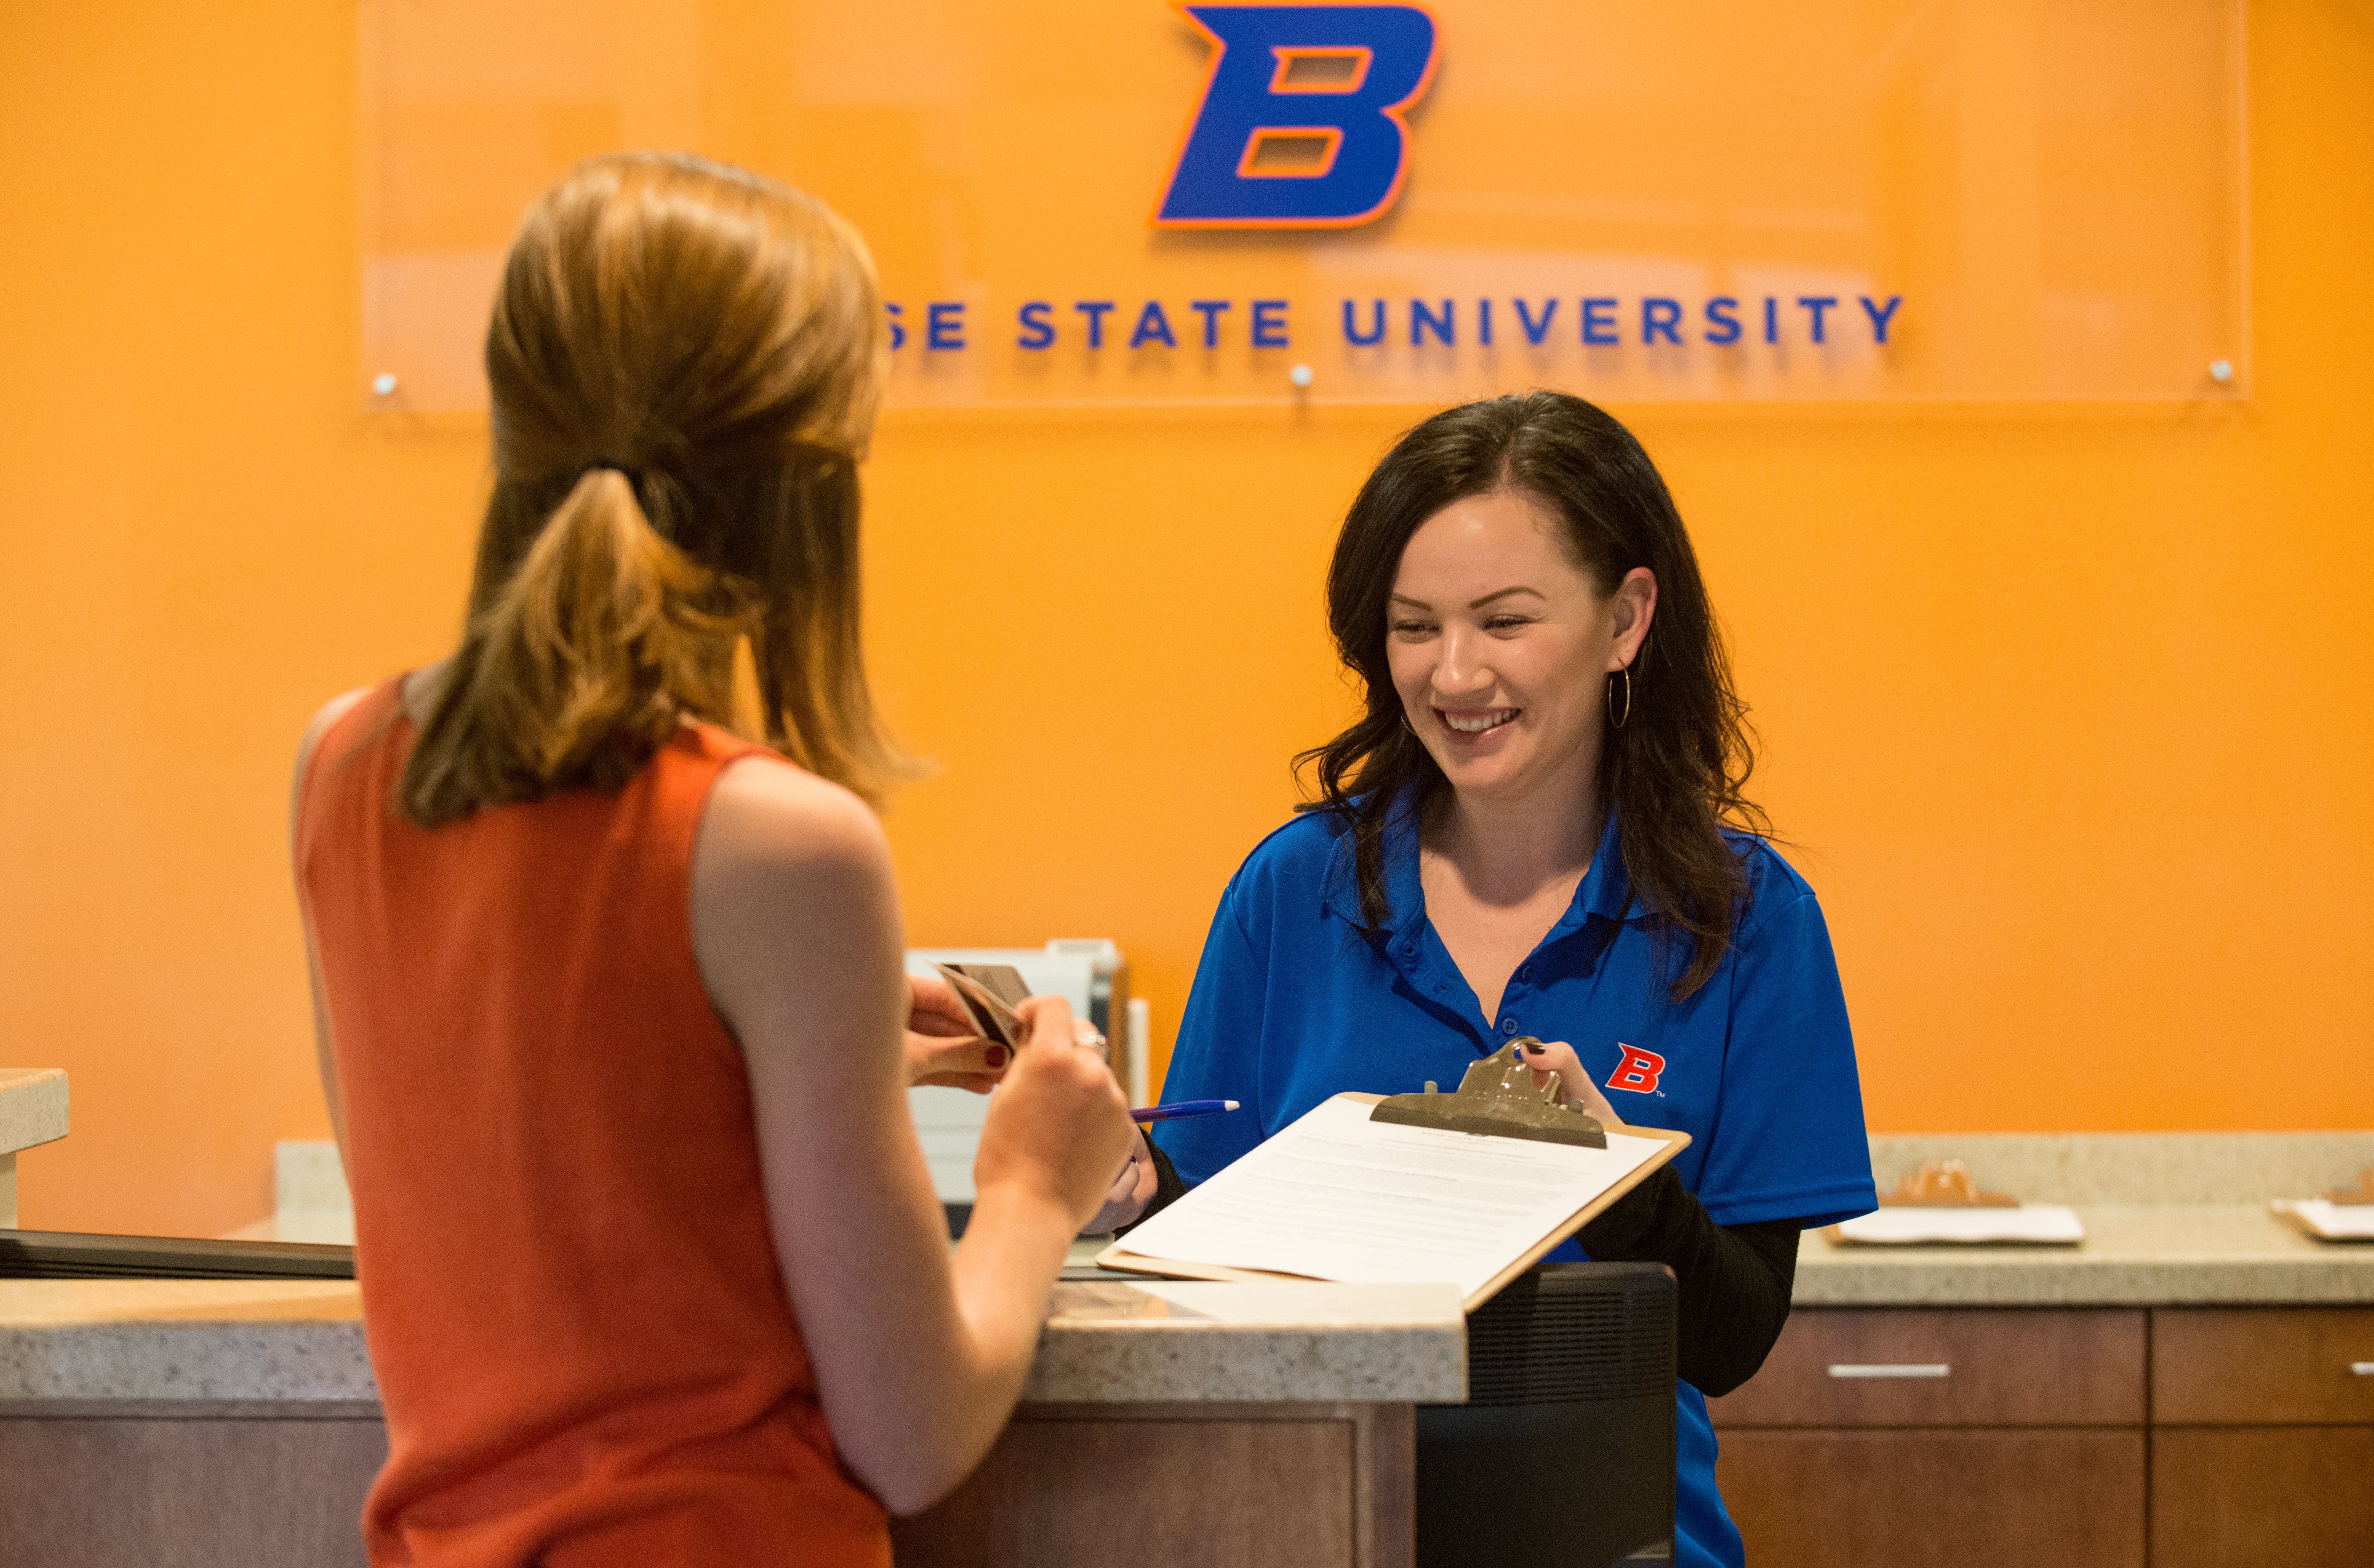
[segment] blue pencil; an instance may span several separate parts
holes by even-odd
[[[1203,1099],[1135,1109],[1129,1113],[1133,1120],[1142,1124],[1232,1111],[1240,1109],[1240,1102],[1234,1100]]]

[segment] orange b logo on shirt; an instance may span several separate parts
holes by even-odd
[[[1619,1042],[1617,1047],[1623,1054],[1622,1061],[1604,1085],[1607,1089],[1643,1093],[1655,1092],[1666,1060],[1662,1055]]]

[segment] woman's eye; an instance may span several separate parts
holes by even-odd
[[[1394,635],[1404,636],[1421,636],[1432,631],[1431,624],[1419,621],[1404,621],[1393,622],[1390,628]]]
[[[1530,617],[1513,616],[1495,616],[1486,623],[1487,629],[1495,631],[1515,629],[1531,624]]]

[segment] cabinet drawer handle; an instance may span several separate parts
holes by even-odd
[[[2351,1363],[2350,1370],[2353,1375],[2360,1376],[2374,1376],[2374,1361],[2358,1361]]]
[[[1950,1375],[1950,1363],[1831,1363],[1827,1370],[1831,1378],[1866,1379],[1878,1378],[1944,1378]]]

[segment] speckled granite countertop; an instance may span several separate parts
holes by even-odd
[[[1129,1281],[1113,1278],[1060,1283],[1024,1399],[1036,1402],[1212,1401],[1443,1401],[1464,1398],[1464,1327],[1455,1287]],[[375,1407],[377,1393],[362,1334],[358,1287],[337,1282],[0,1281],[0,1414],[55,1413],[100,1404],[116,1413],[358,1413]]]
[[[2321,1188],[2345,1185],[2374,1160],[2374,1131],[1903,1135],[1871,1139],[1873,1167],[1883,1192],[1922,1159],[1963,1159],[1981,1186],[2030,1202],[2071,1204],[2086,1230],[2077,1246],[1877,1246],[1835,1244],[1825,1232],[1809,1233],[1802,1242],[1793,1302],[1807,1306],[2374,1304],[2374,1245],[2319,1242],[2272,1213],[2269,1199],[2310,1197]]]
[[[17,1192],[17,1156],[19,1152],[65,1137],[69,1125],[68,1076],[60,1069],[0,1068],[0,1228],[13,1228],[18,1223]]]
[[[67,1074],[56,1069],[0,1068],[0,1155],[6,1155],[66,1136],[69,1105]]]
[[[1033,1401],[1210,1400],[1449,1401],[1465,1398],[1465,1319],[1453,1284],[1362,1285],[1308,1282],[1216,1283],[1111,1277],[1105,1281],[1061,1283],[1023,1398]]]
[[[1804,1240],[1794,1297],[1799,1307],[2374,1303],[2374,1245],[2316,1243],[2276,1218],[2266,1200],[2346,1184],[2374,1160],[2374,1132],[1904,1136],[1872,1140],[1873,1164],[1884,1188],[1921,1158],[1962,1157],[1984,1188],[2076,1208],[2088,1232],[2082,1246],[1881,1248],[1836,1245],[1817,1232]],[[1451,1285],[1216,1284],[1099,1276],[1060,1284],[1024,1398],[1036,1402],[1216,1401],[1446,1401],[1464,1397],[1464,1332]],[[0,1415],[48,1410],[273,1414],[369,1412],[377,1401],[353,1283],[314,1282],[0,1281]],[[1080,1244],[1074,1263],[1091,1258],[1101,1243]]]
[[[179,1408],[298,1405],[342,1412],[376,1404],[377,1389],[364,1346],[358,1290],[352,1282],[308,1281],[0,1280],[0,1413],[104,1401],[112,1406]]]
[[[2374,1245],[2319,1243],[2281,1221],[2262,1202],[2255,1205],[2077,1205],[2086,1239],[2076,1246],[1877,1246],[1834,1244],[1825,1233],[1808,1233],[1802,1242],[1793,1299],[1796,1306],[2211,1305],[2374,1303]]]

